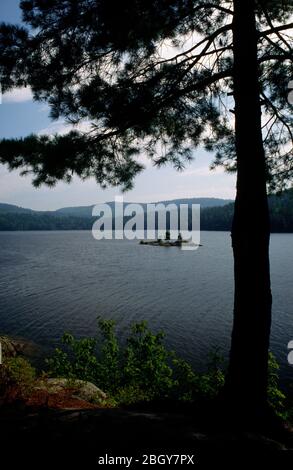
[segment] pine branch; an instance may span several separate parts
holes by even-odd
[[[227,78],[232,77],[233,71],[232,69],[227,69],[227,70],[216,73],[214,75],[206,77],[198,82],[186,87],[179,90],[174,85],[174,90],[169,90],[169,92],[160,102],[159,99],[151,110],[152,114],[154,114],[162,110],[183,96],[187,95],[189,93],[196,92],[204,90],[213,84],[218,82],[223,79]],[[112,137],[118,136],[135,127],[140,125],[140,122],[136,121],[128,121],[121,126],[117,129],[105,133],[101,133],[95,136],[94,139],[97,143],[111,138]]]
[[[213,8],[226,14],[230,15],[234,15],[234,11],[228,8],[223,7],[219,5],[216,5],[212,3],[205,3],[201,5],[199,5],[197,6],[194,11],[196,12],[196,11],[201,9],[204,8]]]
[[[259,37],[266,37],[272,34],[277,34],[278,32],[290,29],[293,29],[293,23],[289,23],[289,24],[271,28],[266,30],[262,31],[259,32]]]
[[[274,26],[270,17],[267,11],[263,8],[263,12],[267,21],[267,22],[271,29],[275,30],[275,26]],[[290,51],[292,50],[292,49],[290,45],[280,33],[279,31],[276,31],[276,34],[281,41],[287,46]]]
[[[231,49],[231,45],[209,51],[209,48],[216,38],[225,32],[232,30],[232,22],[215,31],[211,34],[200,41],[187,50],[176,55],[170,58],[161,60],[155,63],[148,64],[142,69],[137,72],[132,78],[137,78],[143,76],[147,71],[152,70],[157,67],[168,63],[177,62],[179,58],[184,57],[186,58],[178,63],[182,65],[190,60],[193,60],[191,69],[201,58],[220,52]],[[194,51],[204,45],[204,46],[200,53],[186,57],[186,56]]]
[[[293,146],[293,134],[290,126],[284,117],[281,113],[268,97],[266,96],[264,92],[262,92],[261,95],[267,104],[272,110],[277,118],[283,125],[286,129],[290,137]]]
[[[291,53],[287,52],[289,53],[279,54],[267,54],[260,58],[258,62],[261,63],[266,62],[272,60],[276,60],[280,62],[282,62],[286,60],[293,60],[293,53]]]

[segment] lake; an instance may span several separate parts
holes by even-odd
[[[64,331],[69,331],[78,336],[95,335],[98,316],[117,320],[117,328],[122,341],[126,336],[129,325],[135,321],[146,319],[153,331],[165,330],[167,345],[189,360],[199,369],[206,364],[208,353],[218,347],[224,354],[228,355],[232,321],[233,299],[233,262],[229,232],[201,232],[202,247],[195,251],[184,251],[178,248],[164,248],[140,245],[135,241],[95,241],[89,231],[57,231],[52,232],[0,232],[0,333],[23,337],[32,340],[41,346],[43,354],[49,353],[58,343]],[[287,364],[287,344],[293,337],[293,234],[273,234],[271,241],[271,261],[273,294],[274,298],[271,348],[276,355],[281,367],[282,378],[288,380],[293,376],[293,368]]]

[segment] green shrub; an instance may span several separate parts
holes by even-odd
[[[94,338],[76,340],[73,336],[67,333],[62,338],[63,347],[56,349],[54,355],[47,360],[50,375],[54,376],[91,381],[101,388],[111,396],[115,402],[126,404],[137,401],[170,398],[184,401],[188,401],[203,397],[213,398],[224,384],[224,373],[220,366],[220,360],[219,356],[214,355],[206,373],[202,374],[195,373],[190,364],[178,357],[164,345],[164,332],[159,332],[155,334],[151,332],[145,321],[133,324],[124,347],[119,346],[115,329],[116,323],[112,320],[105,320],[99,319],[98,323],[100,335],[100,341]]]
[[[67,351],[63,349],[57,348],[52,358],[46,360],[50,370],[55,372],[56,376],[74,379],[74,378],[93,382],[95,381],[96,369],[98,365],[97,359],[95,355],[96,341],[94,338],[85,338],[77,341],[71,334],[65,333],[62,338],[62,342]]]
[[[225,377],[223,358],[216,352],[212,354],[211,353],[206,372],[200,374],[195,372],[190,364],[184,360],[177,357],[174,353],[172,361],[174,377],[175,381],[173,391],[174,398],[184,401],[193,401],[204,398],[207,399],[212,399],[216,397],[224,385]]]
[[[140,402],[146,402],[151,400],[151,394],[143,391],[136,385],[126,385],[118,388],[115,393],[114,398],[116,405],[129,405]]]
[[[105,389],[109,393],[114,393],[117,388],[121,383],[123,372],[121,361],[121,354],[115,330],[115,320],[109,320],[99,319],[98,324],[101,338],[99,355],[96,368],[96,373],[95,377],[96,383],[100,383],[100,387]]]
[[[279,385],[279,374],[278,376],[279,365],[274,356],[270,351],[269,356],[269,360],[268,367],[269,365],[268,384],[268,401],[271,406],[279,416],[286,419],[287,418],[286,403],[286,396],[280,388]]]
[[[23,397],[31,392],[36,376],[35,370],[32,366],[27,360],[21,357],[15,357],[13,358],[7,358],[0,367],[0,392],[2,396],[4,395],[6,396],[13,392],[16,396]]]
[[[160,332],[155,334],[150,331],[145,321],[133,324],[128,337],[124,346],[119,345],[115,328],[115,321],[99,319],[98,324],[100,335],[100,341],[94,338],[88,338],[77,340],[71,335],[67,333],[62,338],[63,347],[55,350],[54,356],[47,360],[50,375],[72,379],[86,380],[94,383],[110,395],[114,404],[128,404],[140,401],[169,398],[187,402],[202,399],[214,399],[224,386],[225,376],[225,367],[223,359],[217,351],[210,355],[210,359],[205,372],[197,373],[188,362],[179,357],[173,352],[168,350],[164,344],[164,333]],[[280,416],[285,417],[285,394],[279,389],[278,378],[278,371],[279,367],[272,353],[269,354],[269,385],[268,392],[270,404]]]
[[[127,345],[124,352],[123,377],[125,384],[137,387],[141,390],[148,393],[149,397],[154,398],[160,396],[160,398],[167,397],[173,386],[172,374],[172,370],[169,364],[170,354],[163,344],[164,334],[161,332],[154,334],[147,328],[147,322],[143,322],[132,325],[130,337],[127,340]]]
[[[89,381],[98,384],[100,388],[103,388],[109,392],[115,390],[120,382],[119,350],[118,343],[114,330],[115,323],[111,320],[99,320],[98,324],[102,338],[100,350],[98,355],[97,348],[97,339],[93,338],[85,338],[78,340],[74,338],[71,334],[65,333],[62,338],[63,349],[57,348],[53,356],[46,360],[50,374],[59,377]]]

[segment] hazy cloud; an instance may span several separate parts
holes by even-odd
[[[18,103],[30,101],[33,99],[33,95],[31,89],[28,87],[24,88],[21,88],[12,90],[3,94],[3,98],[2,99],[3,103]]]
[[[77,125],[72,126],[74,125],[69,124],[62,120],[63,121],[57,121],[50,124],[45,128],[40,130],[37,135],[54,135],[56,134],[61,135],[65,135],[69,133],[69,132],[73,130],[81,132],[88,132],[91,130],[91,126],[90,122],[83,122]]]

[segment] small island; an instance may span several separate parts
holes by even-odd
[[[189,240],[183,240],[181,233],[179,232],[177,240],[171,240],[170,234],[170,230],[167,230],[165,235],[165,239],[149,240],[141,240],[140,243],[142,245],[160,246],[167,247],[180,247],[184,244],[191,244],[193,243]],[[195,246],[201,246],[203,245],[199,244]]]

